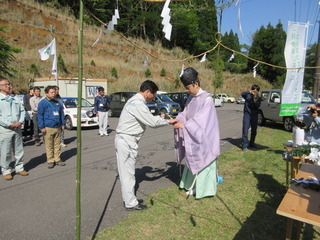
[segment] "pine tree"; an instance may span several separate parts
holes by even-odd
[[[276,66],[285,66],[284,51],[286,39],[286,34],[282,26],[280,21],[275,28],[269,23],[266,29],[263,25],[256,33],[253,38],[253,42],[251,47],[249,51],[249,57],[262,61],[269,63]],[[257,73],[274,85],[276,87],[282,87],[283,83],[284,83],[286,71],[282,69],[262,64],[261,63],[257,69]],[[253,67],[256,63],[256,62],[250,60],[248,63],[248,70],[252,71]]]
[[[8,45],[6,40],[0,38],[0,75],[3,77],[14,77],[14,75],[15,69],[11,68],[10,65],[11,62],[15,61],[15,57],[14,57],[13,53],[18,53],[22,51],[22,49]],[[0,31],[3,32],[10,32],[4,27],[0,27]]]

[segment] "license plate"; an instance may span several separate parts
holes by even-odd
[[[176,109],[173,109],[172,112],[176,112]]]
[[[155,110],[151,110],[151,113],[155,113]]]

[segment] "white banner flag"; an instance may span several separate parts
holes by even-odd
[[[55,55],[56,53],[56,46],[55,37],[51,42],[50,44],[45,47],[38,50],[39,54],[40,54],[41,60],[48,60],[50,56],[51,55]]]
[[[306,48],[308,24],[304,23],[291,22],[289,21],[288,25],[288,29],[286,42],[285,49],[285,59],[287,68],[297,68],[305,66]],[[295,115],[299,108],[301,104],[303,86],[304,68],[300,69],[288,69],[285,82],[282,93],[282,98],[280,112],[279,116],[291,116]]]

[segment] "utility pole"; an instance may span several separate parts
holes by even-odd
[[[320,68],[316,68],[315,75],[314,73],[313,89],[312,93],[313,97],[317,100],[319,96],[318,97],[319,92],[320,82]],[[319,27],[318,38],[317,54],[316,61],[316,66],[319,67],[320,67],[320,25],[318,20]]]

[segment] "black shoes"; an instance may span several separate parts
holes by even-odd
[[[252,143],[254,144],[249,144],[249,147],[252,148],[258,148],[256,144]]]
[[[124,208],[128,211],[139,210],[146,210],[148,207],[145,205],[143,205],[139,203],[137,206],[130,208]]]

